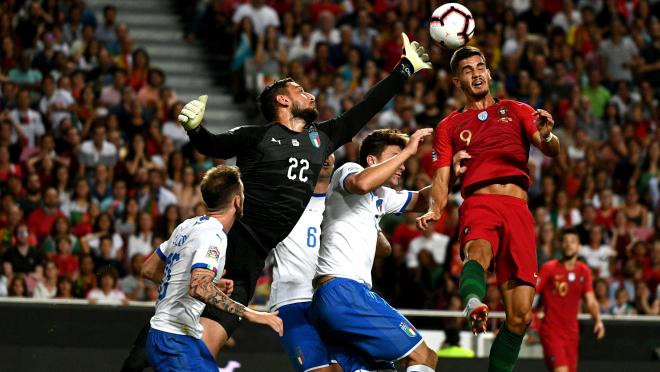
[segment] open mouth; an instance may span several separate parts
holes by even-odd
[[[480,79],[477,79],[473,80],[472,85],[474,87],[480,87],[484,85],[485,84],[484,80],[479,78]]]

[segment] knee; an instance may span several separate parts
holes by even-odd
[[[483,239],[479,239],[477,240],[469,241],[465,248],[466,256],[466,260],[473,260],[479,262],[485,271],[490,264],[492,257],[492,250],[489,242]]]
[[[530,310],[514,311],[513,314],[507,314],[506,324],[511,331],[521,334],[525,332],[531,323],[532,319],[532,313],[531,308]]]

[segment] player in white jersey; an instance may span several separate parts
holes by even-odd
[[[224,267],[227,243],[227,233],[236,219],[241,217],[243,204],[243,187],[237,167],[219,166],[207,171],[201,183],[201,192],[209,211],[208,215],[189,219],[177,226],[168,240],[156,250],[157,255],[153,255],[146,261],[144,270],[164,273],[155,314],[151,319],[151,327],[147,340],[147,356],[152,367],[157,371],[218,371],[217,363],[202,340],[203,327],[199,322],[199,318],[206,304],[245,318],[250,321],[268,325],[282,336],[282,323],[275,313],[271,314],[253,311],[233,301],[214,284],[220,279]]]
[[[402,315],[371,290],[371,271],[376,249],[378,225],[383,214],[413,211],[423,211],[427,208],[430,191],[428,187],[418,192],[406,191],[398,192],[389,187],[397,185],[404,169],[405,160],[416,154],[420,141],[432,133],[432,129],[420,129],[409,138],[395,130],[376,130],[365,138],[360,149],[360,164],[348,163],[339,168],[333,176],[328,191],[322,227],[323,233],[314,283],[315,290],[310,313],[312,320],[323,337],[331,345],[346,345],[371,359],[391,361],[401,360],[407,371],[428,372],[435,371],[437,356],[425,343],[411,323]]]

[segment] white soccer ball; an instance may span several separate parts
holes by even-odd
[[[446,3],[435,9],[431,17],[429,26],[431,38],[442,46],[451,49],[456,49],[463,46],[468,43],[474,34],[475,26],[475,21],[470,11],[463,5],[456,3]]]

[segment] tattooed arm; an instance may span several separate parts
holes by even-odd
[[[255,311],[241,304],[234,301],[220,290],[213,282],[215,275],[213,271],[202,268],[194,268],[191,274],[191,282],[189,291],[189,295],[194,298],[205,303],[208,306],[213,306],[231,314],[246,318],[248,321],[261,324],[268,325],[281,336],[283,335],[283,329],[282,320],[277,316],[277,312],[269,313]]]

